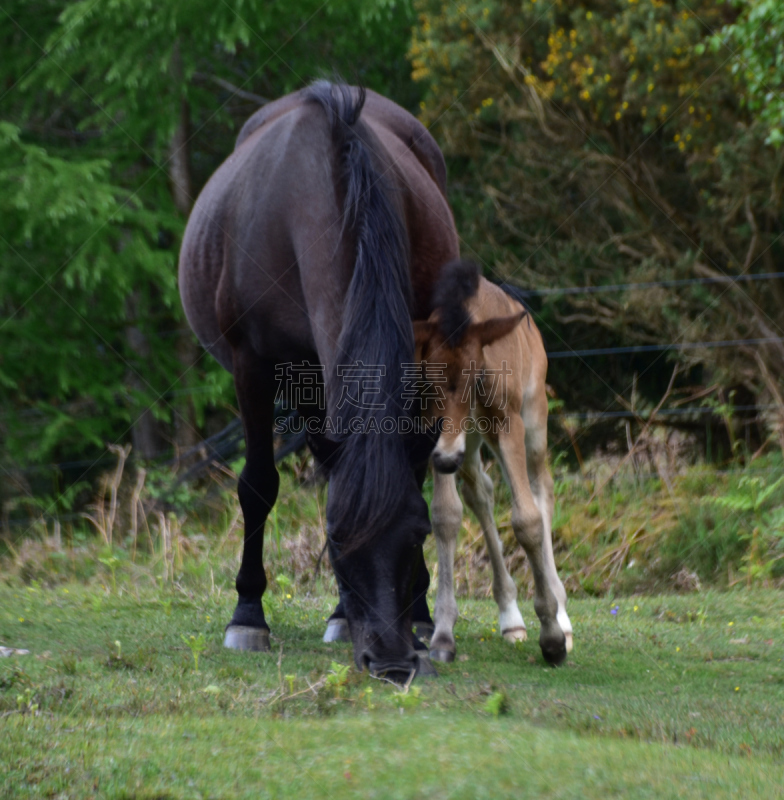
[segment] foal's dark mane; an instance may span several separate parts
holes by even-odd
[[[478,292],[480,271],[477,263],[467,260],[451,261],[443,267],[433,295],[433,308],[439,312],[439,329],[451,348],[455,348],[459,346],[472,320],[465,304]]]
[[[343,197],[343,233],[353,241],[355,252],[353,273],[345,300],[337,363],[347,365],[384,366],[385,373],[375,385],[381,388],[373,400],[384,408],[357,408],[346,403],[342,409],[329,408],[345,434],[350,420],[359,420],[363,431],[378,430],[383,417],[398,419],[409,415],[402,406],[402,365],[414,360],[414,342],[410,308],[411,298],[410,255],[407,234],[400,208],[395,205],[392,185],[379,168],[384,162],[380,144],[360,118],[365,96],[363,89],[354,94],[348,85],[317,81],[305,92],[306,101],[320,105],[329,120],[335,155],[335,176]],[[344,435],[337,460],[330,472],[331,490],[329,529],[337,535],[343,555],[369,541],[376,529],[384,529],[397,511],[400,500],[399,481],[405,470],[412,471],[402,434],[371,432]],[[339,400],[341,378],[329,374],[327,396]]]

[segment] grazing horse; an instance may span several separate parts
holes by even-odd
[[[242,128],[234,151],[207,183],[195,205],[184,236],[179,265],[180,292],[188,321],[202,344],[233,376],[247,444],[246,461],[237,486],[245,527],[241,563],[236,580],[238,603],[226,631],[225,646],[249,650],[269,650],[269,631],[261,601],[267,582],[263,564],[263,529],[280,486],[273,453],[273,412],[276,394],[289,379],[285,364],[317,364],[323,381],[324,403],[299,408],[304,417],[315,415],[324,425],[308,432],[311,449],[328,468],[327,538],[357,667],[404,678],[414,670],[429,671],[429,661],[417,656],[411,622],[429,616],[424,598],[429,580],[422,556],[422,543],[431,526],[421,488],[434,438],[414,432],[404,398],[403,366],[414,361],[413,319],[425,320],[431,312],[431,295],[442,266],[458,256],[458,241],[445,193],[445,166],[439,148],[421,123],[395,104],[372,92],[322,81],[262,107]]]
[[[566,611],[566,594],[555,568],[551,535],[554,499],[552,478],[547,467],[547,400],[545,390],[547,360],[541,336],[523,305],[499,287],[481,277],[475,263],[461,261],[445,266],[433,298],[434,309],[428,320],[414,322],[418,358],[426,365],[425,381],[431,379],[440,392],[431,392],[427,413],[443,418],[442,430],[433,454],[434,492],[431,513],[437,544],[439,569],[434,632],[430,644],[431,660],[452,661],[455,655],[454,625],[458,615],[453,578],[455,548],[462,517],[462,504],[456,488],[455,472],[462,478],[462,496],[481,524],[493,570],[493,594],[499,608],[501,634],[510,642],[526,639],[526,628],[517,603],[517,589],[505,566],[499,535],[493,516],[493,483],[482,467],[479,448],[483,439],[497,455],[512,493],[512,527],[530,562],[535,582],[534,606],[541,623],[540,644],[545,659],[552,664],[561,664],[572,647],[572,627]]]

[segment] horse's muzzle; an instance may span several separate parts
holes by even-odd
[[[385,678],[397,684],[406,684],[412,676],[412,672],[417,676],[434,676],[438,674],[426,654],[413,652],[410,658],[391,661],[373,661],[367,654],[363,658],[364,664],[374,677]]]

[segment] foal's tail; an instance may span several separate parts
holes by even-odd
[[[391,184],[376,166],[380,161],[374,153],[375,136],[358,120],[365,100],[364,90],[353,90],[347,85],[318,81],[309,88],[307,98],[321,105],[330,123],[344,197],[343,232],[353,240],[356,254],[353,273],[345,300],[337,363],[356,368],[360,363],[373,370],[371,385],[381,388],[377,394],[365,396],[371,402],[331,410],[342,424],[342,432],[362,430],[345,437],[340,448],[340,469],[333,472],[333,480],[341,485],[332,487],[330,527],[350,550],[363,543],[398,511],[400,470],[410,470],[402,435],[381,426],[408,416],[402,404],[402,364],[413,362],[414,342],[410,311],[411,301],[410,256],[407,234],[402,215],[394,203]],[[327,386],[327,395],[338,399],[344,386],[356,395],[356,377],[329,375],[326,382],[336,381],[338,385]]]

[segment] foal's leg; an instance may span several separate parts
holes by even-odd
[[[566,637],[566,652],[573,650],[573,635],[572,626],[566,610],[566,593],[562,583],[558,577],[554,560],[552,544],[552,524],[554,512],[554,488],[553,479],[547,465],[547,401],[543,392],[524,404],[522,414],[525,431],[525,442],[527,474],[533,498],[543,518],[544,530],[544,554],[550,583],[556,596],[558,604],[557,622]]]
[[[243,513],[245,526],[243,550],[240,568],[236,580],[238,603],[231,621],[227,627],[224,643],[226,647],[243,650],[270,650],[269,629],[264,616],[261,599],[267,584],[263,563],[263,536],[265,521],[277,497],[279,480],[274,461],[272,421],[273,417],[275,385],[274,365],[235,352],[234,365],[235,385],[246,436],[246,463],[239,480],[238,494]]]
[[[499,627],[504,638],[509,642],[524,641],[527,636],[526,628],[520,611],[517,604],[517,588],[504,563],[501,540],[493,517],[494,503],[492,478],[483,470],[480,454],[481,437],[477,434],[470,434],[467,440],[465,457],[460,472],[463,479],[462,494],[466,503],[478,519],[484,535],[493,571],[493,595],[499,607]]]
[[[456,647],[453,629],[458,616],[458,610],[454,592],[454,562],[456,545],[462,519],[462,504],[457,492],[454,474],[441,474],[434,470],[434,490],[431,512],[432,527],[436,539],[438,555],[438,583],[435,610],[435,628],[430,645],[430,655],[433,660],[448,662],[454,661]]]
[[[552,548],[551,530],[552,504],[547,500],[546,433],[546,397],[542,396],[545,412],[537,416],[529,411],[527,417],[533,426],[527,431],[522,419],[514,413],[507,417],[508,429],[498,434],[498,447],[512,493],[513,506],[512,523],[516,537],[527,553],[535,581],[534,607],[541,624],[540,645],[545,659],[552,664],[562,664],[572,644],[572,627],[566,612],[566,593],[556,571]],[[529,479],[529,463],[539,496],[544,499],[542,510],[534,497]],[[538,420],[544,420],[544,424],[536,424]],[[552,483],[550,478],[550,497],[552,492]]]

